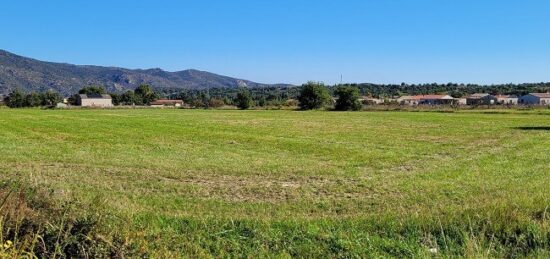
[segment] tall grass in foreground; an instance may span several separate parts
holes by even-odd
[[[550,214],[547,209],[534,214],[530,220],[513,214],[509,208],[493,208],[491,213],[481,216],[471,211],[461,215],[449,215],[441,218],[415,217],[395,218],[391,217],[337,220],[332,219],[296,220],[237,220],[173,218],[144,215],[132,219],[132,229],[120,230],[109,229],[110,221],[105,219],[110,213],[101,209],[102,205],[99,201],[95,204],[80,204],[72,202],[56,202],[52,200],[50,191],[3,184],[0,190],[1,203],[0,212],[0,258],[45,258],[73,257],[84,258],[113,257],[117,258],[149,256],[160,257],[188,255],[198,257],[336,257],[343,258],[367,256],[372,257],[463,257],[478,258],[507,257],[535,257],[544,258],[550,256]],[[155,233],[146,230],[153,220],[161,228]],[[116,218],[118,227],[125,224]]]
[[[87,207],[88,214],[76,213],[75,207],[83,205],[72,202],[56,202],[51,198],[52,191],[9,184],[1,184],[0,189],[0,258],[87,258],[110,257],[124,257],[124,249],[125,245],[122,239],[117,239],[118,235],[114,233],[106,235],[100,223],[104,216],[96,209],[98,204]]]

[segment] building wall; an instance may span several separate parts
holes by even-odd
[[[521,98],[521,103],[523,104],[527,104],[536,105],[540,104],[540,98],[536,96],[532,95],[526,95],[522,97]]]
[[[86,107],[111,107],[113,106],[112,101],[112,99],[82,99],[81,102],[81,106]]]
[[[467,105],[491,105],[496,103],[497,102],[496,97],[490,95],[479,98],[467,98]]]

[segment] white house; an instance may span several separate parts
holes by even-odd
[[[519,102],[522,104],[531,105],[549,105],[550,107],[550,93],[531,93],[529,94],[521,97]]]
[[[451,96],[447,95],[418,95],[414,96],[404,96],[396,100],[401,104],[404,105],[444,105],[453,104],[457,103],[457,100]]]
[[[496,98],[496,102],[497,104],[508,105],[517,105],[519,100],[519,99],[517,96],[513,95],[496,95],[495,98]]]
[[[368,97],[366,96],[362,96],[364,97],[359,98],[359,102],[360,100],[363,104],[370,105],[374,105],[381,104],[385,101],[380,99]]]
[[[496,103],[497,101],[497,99],[493,96],[489,94],[485,93],[476,93],[467,97],[467,105],[491,105]]]
[[[83,107],[113,107],[112,98],[110,95],[106,94],[79,94],[78,97],[77,104]]]

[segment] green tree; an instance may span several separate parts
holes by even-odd
[[[148,105],[152,102],[159,98],[158,97],[157,95],[153,90],[151,86],[144,84],[138,87],[134,90],[135,96],[136,104],[143,105]]]
[[[53,91],[48,91],[42,94],[42,105],[52,107],[63,100],[62,96],[58,93]]]
[[[112,99],[113,105],[117,106],[121,104],[121,95],[116,93],[110,93],[110,95]]]
[[[356,111],[361,109],[362,105],[359,100],[359,89],[355,87],[347,86],[338,86],[334,92],[337,97],[335,108],[336,110],[343,111],[353,110]]]
[[[302,86],[302,88],[298,97],[299,106],[302,110],[306,110],[317,109],[321,108],[329,102],[330,96],[327,89],[323,83],[310,81],[306,84]]]
[[[13,108],[19,108],[24,107],[24,103],[25,99],[23,92],[22,92],[18,89],[16,89],[11,92],[8,95],[5,99],[5,102],[8,107]]]
[[[258,102],[258,106],[263,107],[265,107],[267,105],[267,101],[266,98],[262,97],[263,98],[260,98]]]
[[[136,102],[135,97],[135,93],[132,91],[127,91],[121,95],[120,98],[120,104],[127,105],[134,105]]]
[[[235,103],[238,108],[242,110],[249,109],[252,105],[252,103],[253,101],[249,90],[245,88],[241,88],[243,89],[240,89],[236,96]]]
[[[23,106],[28,107],[37,107],[41,106],[42,102],[42,98],[41,94],[35,93],[37,92],[33,92],[31,93],[26,95],[25,97]]]
[[[89,87],[85,87],[80,90],[79,89],[79,94],[105,94],[105,89],[101,86],[87,86]]]
[[[208,107],[211,108],[219,108],[225,105],[224,101],[222,99],[218,98],[211,98],[209,101]]]

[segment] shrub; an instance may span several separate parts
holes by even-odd
[[[322,83],[316,82],[308,82],[307,84],[303,85],[300,93],[298,97],[299,105],[300,109],[304,110],[319,109],[326,105],[330,101],[330,96],[326,87]]]
[[[25,102],[24,99],[25,98],[23,92],[19,91],[21,90],[16,89],[10,93],[9,94],[5,99],[5,102],[8,107],[13,108],[19,108],[24,107]]]
[[[219,108],[224,106],[225,104],[223,100],[218,98],[211,98],[209,101],[208,107],[213,108]]]
[[[240,109],[242,110],[249,109],[252,105],[253,100],[248,89],[244,88],[242,88],[237,94],[235,101],[236,106]]]
[[[335,94],[337,98],[335,106],[335,110],[344,111],[352,110],[356,111],[361,109],[362,105],[359,100],[359,91],[356,87],[344,86],[340,86],[335,90]]]

